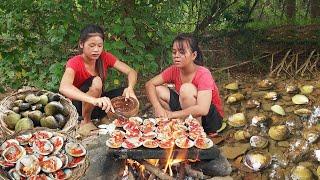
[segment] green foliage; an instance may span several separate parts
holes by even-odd
[[[148,79],[170,64],[171,62],[170,52],[172,40],[178,32],[193,32],[198,24],[208,17],[214,17],[202,33],[197,35],[213,34],[217,31],[227,32],[248,29],[261,29],[287,23],[283,10],[282,1],[274,0],[260,0],[250,15],[253,1],[243,0],[238,1],[232,0],[210,0],[206,1],[200,0],[153,1],[127,0],[123,1],[109,0],[74,0],[70,1],[54,0],[12,0],[0,2],[0,87],[8,87],[17,88],[23,85],[29,85],[56,91],[63,73],[65,64],[68,58],[75,55],[80,31],[87,24],[98,24],[104,27],[106,31],[105,49],[109,51],[138,71],[139,75],[139,81]],[[256,43],[261,40],[258,33],[253,35],[243,31],[243,36],[233,40],[234,44],[230,47],[237,56],[253,58]],[[307,24],[311,22],[317,22],[317,20],[308,18],[306,1],[297,0],[297,14],[294,24]],[[118,72],[111,70],[108,74],[108,88],[126,84],[125,76]],[[212,7],[227,8],[216,14]]]

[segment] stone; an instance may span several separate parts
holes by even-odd
[[[109,137],[105,135],[101,135],[97,136],[92,136],[85,139],[84,139],[82,143],[85,147],[87,151],[88,158],[90,162],[89,167],[87,170],[85,175],[80,179],[87,180],[95,179],[112,180],[116,180],[121,172],[123,172],[125,165],[125,160],[121,160],[115,159],[109,155],[108,154],[108,148],[105,144],[106,140]]]
[[[194,163],[192,166],[192,168],[200,170],[206,175],[211,176],[227,176],[231,174],[232,170],[231,166],[227,159],[227,158],[220,154],[216,159],[210,160],[203,160],[199,162]]]
[[[226,145],[220,148],[219,148],[223,156],[224,156],[229,159],[234,159],[239,156],[243,154],[249,149],[250,145],[249,143],[241,144],[243,143],[237,143],[237,144],[230,146],[232,145]]]

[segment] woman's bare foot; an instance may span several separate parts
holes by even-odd
[[[88,136],[92,130],[96,130],[98,128],[90,121],[82,121],[80,124],[80,126],[78,130],[79,134],[83,136]]]

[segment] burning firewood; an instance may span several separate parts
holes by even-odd
[[[147,170],[159,178],[159,179],[164,180],[173,180],[174,178],[165,173],[160,169],[154,166],[143,160],[144,161],[139,161],[139,163],[143,165],[143,167],[144,165],[146,170]]]

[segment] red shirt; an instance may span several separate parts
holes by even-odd
[[[86,70],[83,57],[80,55],[78,55],[71,58],[67,61],[66,67],[72,68],[75,72],[75,76],[74,78],[73,85],[77,87],[79,89],[84,82],[84,81],[91,77],[92,75]],[[100,56],[101,60],[102,58],[104,73],[104,78],[106,78],[107,74],[107,70],[109,67],[113,67],[116,61],[116,57],[114,56],[110,53],[103,51]]]
[[[211,90],[212,92],[212,97],[211,102],[216,108],[220,115],[223,117],[223,113],[222,104],[220,98],[219,91],[212,76],[210,71],[206,68],[202,66],[199,66],[193,78],[192,83],[196,87],[198,91],[207,90]],[[162,77],[166,83],[173,83],[175,84],[175,88],[178,93],[180,92],[180,88],[182,84],[181,78],[180,75],[180,69],[173,65],[166,69],[161,73]]]

